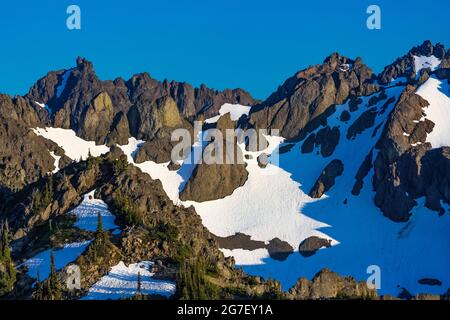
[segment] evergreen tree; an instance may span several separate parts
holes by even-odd
[[[47,282],[48,292],[48,299],[51,300],[61,300],[62,296],[61,287],[58,278],[55,262],[55,258],[53,248],[51,248],[50,265],[50,274],[49,278]]]
[[[10,245],[11,237],[7,221],[1,224],[0,233],[0,296],[10,292],[13,290],[16,279],[16,272],[14,264],[11,255],[11,250]]]
[[[97,245],[103,246],[109,243],[109,237],[107,231],[105,231],[102,220],[102,217],[101,212],[98,212],[98,221],[96,233],[95,241]]]
[[[42,300],[43,298],[43,291],[42,284],[40,280],[40,273],[38,269],[37,274],[37,278],[36,282],[35,291],[33,295],[33,299],[38,300]]]
[[[53,246],[50,250],[50,281],[52,282],[56,280],[57,275],[55,262],[55,258],[53,248]]]
[[[141,294],[141,285],[142,285],[141,283],[142,279],[141,281],[141,276],[140,272],[138,272],[137,285],[137,289],[136,293],[139,294]]]

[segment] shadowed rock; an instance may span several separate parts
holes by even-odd
[[[344,168],[342,161],[338,159],[334,159],[326,166],[320,176],[317,180],[312,189],[310,190],[309,195],[313,198],[319,198],[326,192],[335,184],[335,178],[343,174]]]
[[[267,247],[269,254],[274,260],[283,261],[287,259],[289,255],[293,253],[293,248],[287,242],[283,241],[278,238],[274,238],[268,243]]]
[[[304,257],[309,257],[315,254],[317,250],[318,250],[323,247],[330,247],[331,245],[331,240],[329,240],[314,236],[312,236],[302,241],[299,246],[299,253]]]

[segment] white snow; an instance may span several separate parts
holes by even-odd
[[[258,265],[265,264],[265,260],[270,259],[269,253],[268,253],[267,249],[261,248],[255,250],[235,249],[231,250],[229,249],[225,249],[221,248],[220,250],[222,251],[225,257],[230,257],[230,256],[234,257],[235,261],[239,261],[239,266],[252,265]]]
[[[329,226],[299,213],[300,208],[313,200],[300,190],[300,184],[292,180],[290,174],[277,166],[269,163],[265,169],[261,169],[257,163],[257,156],[263,152],[270,154],[275,151],[281,141],[280,137],[266,137],[269,143],[268,149],[260,152],[246,152],[244,145],[240,145],[242,153],[252,155],[251,159],[243,160],[247,163],[248,179],[243,186],[234,190],[233,194],[222,199],[203,202],[186,201],[182,203],[186,206],[193,205],[200,216],[204,225],[215,235],[224,237],[240,233],[250,235],[254,240],[263,241],[269,241],[276,237],[288,242],[292,247],[297,248],[300,242],[307,237],[314,235],[326,238],[330,238],[316,229]]]
[[[417,89],[416,94],[417,94],[429,102],[429,106],[424,109],[427,119],[432,121],[435,125],[431,133],[427,134],[427,142],[430,142],[433,148],[437,148],[445,146],[450,146],[450,99],[448,95],[450,86],[445,81],[441,81],[431,76],[428,80]]]
[[[219,115],[210,118],[205,120],[204,122],[207,123],[214,123],[218,121],[220,117],[228,113],[230,113],[230,117],[232,121],[237,121],[243,115],[248,115],[250,111],[251,107],[238,104],[234,104],[224,103],[226,104],[222,105],[219,111]]]
[[[53,151],[51,153],[50,151],[50,155],[55,159],[54,165],[55,169],[51,172],[53,173],[57,173],[59,170],[59,162],[61,158],[61,156],[57,156]]]
[[[414,58],[414,66],[416,74],[418,74],[420,70],[427,68],[430,68],[432,72],[433,71],[437,69],[437,68],[441,62],[442,61],[433,55],[429,57],[425,56],[413,56]]]
[[[170,296],[174,294],[176,289],[175,283],[163,280],[157,280],[153,278],[154,273],[150,272],[153,262],[148,261],[144,261],[127,266],[121,261],[116,266],[112,267],[110,272],[90,288],[88,294],[81,300],[101,300],[127,298],[133,297],[136,293],[138,285],[138,274],[141,274],[141,294],[156,294],[166,296]]]
[[[46,104],[37,102],[38,101],[34,101],[40,108],[45,109],[48,113],[52,113],[52,111]]]
[[[118,226],[114,223],[115,217],[109,210],[106,204],[102,200],[94,198],[95,190],[85,194],[82,203],[70,212],[68,213],[76,216],[77,220],[74,225],[82,230],[93,231],[97,230],[98,220],[98,213],[100,213],[102,217],[102,222],[105,230],[114,230],[113,234],[120,230]],[[76,243],[70,243],[66,244],[61,248],[54,250],[55,262],[57,270],[61,269],[69,263],[74,261],[86,249],[90,242],[89,240],[84,242]],[[25,262],[24,265],[28,266],[28,275],[34,278],[37,278],[37,272],[39,271],[40,280],[44,280],[48,277],[50,270],[50,250],[42,252]]]
[[[115,219],[115,216],[111,214],[110,209],[109,211],[107,204],[103,200],[94,198],[95,189],[94,190],[84,195],[83,200],[79,206],[68,213],[76,216],[77,220],[74,226],[84,230],[90,231],[94,231],[97,229],[98,221],[98,213],[101,213],[103,226],[105,230],[111,230],[120,228],[114,223]]]
[[[129,142],[127,145],[119,146],[127,157],[129,163],[134,165],[141,169],[144,172],[150,175],[152,179],[158,179],[163,183],[163,188],[169,197],[172,201],[177,202],[178,198],[178,189],[180,184],[182,183],[183,179],[176,171],[172,171],[167,168],[170,162],[164,163],[158,163],[151,161],[146,161],[138,164],[134,162],[134,156],[137,151],[142,145],[145,142],[141,140],[137,140],[133,137],[129,138]]]
[[[419,205],[413,209],[413,215],[408,223],[395,223],[386,218],[374,204],[371,181],[373,170],[364,178],[364,186],[359,196],[351,196],[351,190],[355,181],[354,174],[381,134],[381,130],[372,138],[373,129],[387,117],[394,104],[391,104],[386,112],[377,116],[373,127],[364,131],[353,140],[347,140],[345,135],[348,125],[331,116],[328,123],[331,126],[340,126],[341,140],[332,156],[327,159],[316,153],[300,154],[301,141],[288,152],[280,155],[280,167],[291,174],[291,179],[300,183],[301,192],[308,192],[325,165],[336,157],[344,162],[344,174],[337,178],[335,186],[321,198],[315,201],[304,201],[300,208],[300,213],[330,226],[322,231],[339,242],[330,248],[320,250],[313,256],[306,258],[296,252],[283,261],[278,261],[271,259],[261,259],[253,265],[248,265],[247,261],[254,258],[255,253],[248,252],[248,257],[242,258],[242,251],[236,253],[237,263],[243,265],[244,270],[251,274],[280,280],[284,289],[289,289],[302,275],[311,278],[320,270],[326,267],[343,275],[351,275],[364,282],[369,276],[367,269],[371,264],[381,267],[381,288],[378,293],[397,295],[403,286],[413,294],[421,292],[442,293],[450,286],[450,275],[447,271],[450,261],[448,229],[450,225],[450,214],[439,217],[438,213],[425,208],[423,199],[418,200]],[[441,280],[444,285],[434,287],[419,285],[418,280],[422,278],[435,278]],[[292,195],[286,196],[283,189],[280,193],[270,184],[265,185],[274,194],[272,201],[291,199]],[[289,228],[282,219],[274,219],[270,225],[273,229]],[[402,88],[394,87],[386,90],[386,95],[398,98]],[[347,105],[337,106],[336,114],[348,109]],[[212,214],[222,215],[219,203]],[[352,113],[352,119],[356,119],[364,108]],[[261,212],[256,212],[254,221],[259,224],[258,218]],[[261,201],[257,194],[252,201]],[[381,108],[383,100],[376,107]]]
[[[98,145],[93,141],[87,141],[79,137],[77,137],[75,132],[70,129],[65,129],[48,127],[46,128],[39,128],[33,129],[34,133],[47,139],[51,140],[57,144],[64,149],[66,156],[73,160],[77,161],[81,159],[83,160],[87,159],[90,150],[91,156],[99,156],[108,152],[110,148],[104,145]]]
[[[329,118],[328,125],[339,127],[341,132],[340,141],[331,157],[325,158],[315,149],[312,153],[304,154],[299,151],[302,142],[297,143],[289,152],[281,154],[279,163],[270,163],[264,170],[257,165],[256,156],[260,153],[249,153],[240,145],[244,153],[253,155],[252,160],[246,159],[249,176],[244,186],[236,189],[233,194],[222,199],[199,203],[190,201],[180,202],[178,195],[180,190],[192,171],[194,165],[183,163],[179,171],[170,171],[165,164],[159,164],[149,161],[139,164],[134,163],[133,156],[143,142],[130,137],[128,145],[120,146],[127,155],[129,162],[135,164],[154,179],[160,179],[170,199],[179,205],[193,205],[207,228],[217,236],[229,236],[239,232],[250,235],[252,239],[266,242],[276,237],[291,244],[295,251],[284,261],[278,261],[270,258],[266,249],[250,250],[221,250],[227,255],[233,255],[238,265],[242,265],[247,273],[280,280],[284,289],[289,289],[302,275],[311,278],[321,269],[327,267],[343,275],[351,275],[362,282],[368,278],[367,267],[371,265],[379,265],[382,272],[380,294],[399,294],[399,287],[404,287],[413,294],[420,292],[443,293],[450,285],[450,275],[447,270],[450,263],[450,239],[447,234],[450,227],[450,214],[440,217],[437,213],[425,208],[421,199],[408,223],[395,223],[386,218],[374,204],[371,181],[373,170],[364,178],[364,186],[359,196],[350,195],[355,181],[355,174],[366,156],[378,140],[382,130],[378,130],[373,138],[374,128],[385,122],[395,103],[391,103],[385,112],[377,115],[374,126],[364,131],[351,140],[346,139],[347,128],[367,109],[361,108],[352,113],[352,120],[345,123],[339,121],[339,114],[344,110],[349,110],[348,104],[336,106],[336,115]],[[448,126],[450,118],[448,112],[448,86],[435,79],[431,78],[416,91],[429,102],[430,106],[425,109],[426,117],[437,124],[427,139],[435,148],[441,145],[450,145]],[[334,158],[344,161],[344,172],[336,181],[335,186],[319,199],[311,199],[307,194],[326,165]],[[297,253],[299,242],[312,235],[332,240],[332,247],[320,250],[314,255],[306,258]],[[106,280],[104,288],[89,294],[114,297],[133,294],[135,285],[115,284],[119,279]],[[269,154],[275,154],[283,138],[268,136],[269,146],[265,151]],[[70,139],[59,140],[65,150],[76,149],[87,142],[80,139],[76,144]],[[420,278],[436,278],[443,282],[442,286],[431,287],[418,284]],[[386,96],[398,99],[404,87],[386,88]],[[375,106],[380,110],[386,101],[382,100]],[[367,104],[369,97],[363,97],[363,105]],[[202,149],[202,144],[198,142],[197,147]],[[80,150],[72,153],[80,155]]]
[[[340,71],[345,72],[346,72],[352,69],[353,65],[351,64],[341,64],[339,67]]]
[[[63,92],[66,86],[68,78],[71,72],[71,70],[66,70],[63,75],[61,84],[57,87],[56,94],[57,98],[59,98]]]
[[[68,264],[76,260],[76,259],[87,247],[91,241],[84,241],[86,242],[73,243],[65,245],[61,248],[54,250],[55,264],[56,269],[59,270],[66,266]],[[39,276],[41,281],[46,279],[50,273],[50,259],[51,253],[50,249],[40,253],[32,258],[27,260],[24,264],[29,268],[27,274],[31,277],[36,279],[39,271]]]
[[[389,82],[389,86],[403,85],[407,83],[407,78],[405,77],[400,77],[392,79],[390,83]]]

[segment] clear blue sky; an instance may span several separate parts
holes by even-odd
[[[450,0],[307,0],[132,0],[124,1],[108,0],[42,0],[38,1],[2,0],[0,4],[0,92],[12,94],[24,94],[33,83],[48,71],[72,67],[77,56],[83,56],[92,61],[101,79],[113,79],[118,76],[128,78],[134,73],[148,71],[154,78],[186,81],[195,85],[202,83],[217,89],[241,87],[249,91],[257,98],[265,98],[288,77],[298,70],[320,62],[330,53],[337,51],[350,57],[360,56],[377,72],[415,45],[427,39],[450,46]],[[82,31],[69,31],[66,27],[66,9],[69,4],[78,4],[82,11]],[[378,4],[382,11],[382,30],[372,32],[366,28],[366,9],[369,4]]]

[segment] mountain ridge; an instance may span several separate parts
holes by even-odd
[[[156,257],[145,253],[149,248],[144,240],[157,236],[159,249],[150,248],[164,257],[163,267],[170,270],[174,267],[168,261],[175,258],[170,249],[184,252],[178,245],[195,247],[193,257],[205,257],[209,266],[220,264],[219,278],[235,285],[245,283],[248,297],[279,288],[268,280],[255,290],[250,283],[256,280],[234,269],[234,259],[223,257],[224,252],[232,256],[259,259],[271,265],[274,260],[286,263],[306,252],[301,258],[310,261],[345,244],[319,230],[327,226],[302,212],[328,201],[340,201],[334,208],[354,208],[354,203],[368,198],[369,188],[374,198],[365,204],[374,204],[392,225],[413,222],[412,211],[423,208],[442,216],[450,203],[450,149],[446,141],[445,105],[450,81],[450,51],[426,41],[394,62],[377,75],[358,58],[352,60],[334,52],[321,63],[297,72],[264,101],[257,101],[242,89],[218,91],[202,86],[195,88],[185,83],[154,80],[146,73],[136,74],[129,79],[99,80],[90,62],[79,57],[75,68],[50,72],[35,83],[24,97],[0,96],[0,140],[5,147],[0,152],[0,217],[10,219],[16,245],[37,243],[34,237],[51,219],[64,218],[70,208],[76,205],[84,193],[95,188],[120,219],[130,218],[145,221],[137,233],[130,221],[124,223],[124,228],[131,228],[130,234],[114,244],[132,262]],[[190,168],[171,162],[170,155],[173,145],[169,138],[173,129],[184,128],[193,133],[194,120],[209,122],[204,128],[279,129],[284,142],[277,142],[268,134],[266,148],[251,150],[234,142],[232,147],[240,151],[245,163],[213,167],[197,164]],[[87,140],[103,150],[94,158],[89,148],[87,157],[69,156],[68,149]],[[221,111],[224,104],[252,106],[236,120]],[[50,128],[72,133],[77,140],[71,145],[50,135]],[[313,288],[314,282],[300,281],[291,291],[291,296],[303,296],[298,290],[313,290],[307,296],[317,296]],[[270,158],[278,143],[281,160],[279,167],[261,162],[263,154]],[[91,256],[85,256],[95,275],[89,281],[89,286],[108,271],[89,263]],[[56,190],[47,204],[36,195],[51,187]],[[247,215],[233,217],[233,211],[241,212],[252,200],[266,205],[250,207]],[[276,170],[275,180],[259,180],[259,176],[270,170]],[[144,242],[141,253],[133,252],[130,243]],[[277,191],[269,192],[272,186],[284,187],[282,196],[272,198]],[[188,232],[190,224],[195,225],[198,239]],[[350,282],[350,287],[368,294],[356,283]],[[219,245],[225,239],[229,246],[220,252]],[[290,234],[299,224],[302,234]],[[247,250],[240,240],[252,245],[254,250]],[[182,233],[171,229],[174,220]],[[233,199],[248,199],[236,206]],[[290,226],[280,227],[285,217]],[[161,229],[155,230],[154,218]],[[346,189],[352,192],[340,198]],[[167,241],[173,235],[178,241]],[[301,173],[302,165],[310,165]],[[244,221],[241,226],[235,222],[240,219]],[[216,221],[210,217],[217,212]],[[51,245],[47,242],[40,250]]]

